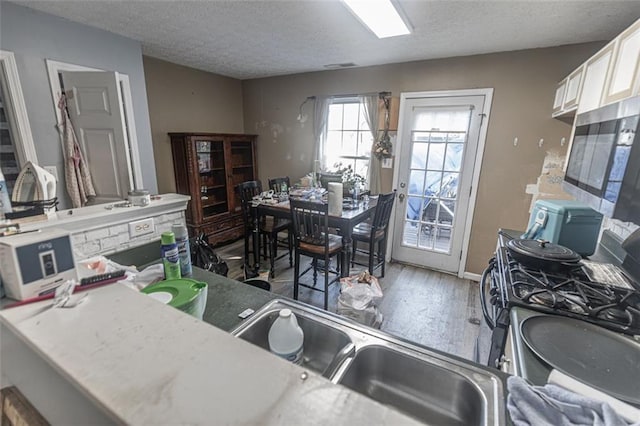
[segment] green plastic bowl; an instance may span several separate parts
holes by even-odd
[[[197,318],[201,319],[206,305],[208,284],[206,283],[187,278],[172,280],[167,280],[152,284],[144,288],[141,292],[150,295],[157,299],[171,306],[189,314]]]

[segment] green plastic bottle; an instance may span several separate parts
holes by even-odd
[[[175,238],[175,234],[172,232],[164,232],[161,236],[161,251],[164,268],[165,280],[172,280],[181,279],[179,251]]]

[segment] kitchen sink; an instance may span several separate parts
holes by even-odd
[[[435,351],[299,302],[277,299],[268,303],[233,331],[233,335],[268,350],[268,333],[280,310],[286,308],[292,310],[304,332],[303,367],[323,375],[334,383],[339,384],[428,424],[459,425],[505,425],[505,391],[501,380],[496,374],[470,362]]]
[[[348,335],[340,330],[313,319],[299,310],[288,307],[296,314],[297,320],[304,333],[304,348],[301,366],[322,374],[330,375],[339,361],[338,357],[346,347],[348,351],[353,345]],[[273,308],[252,318],[248,327],[232,332],[237,336],[264,349],[269,351],[268,334],[271,326],[278,316],[280,307]]]
[[[383,346],[370,346],[361,350],[348,366],[339,383],[384,404],[392,406],[405,413],[421,420],[440,425],[467,425],[482,424],[483,414],[483,396],[470,380],[461,375],[441,367],[433,365],[417,358]]]

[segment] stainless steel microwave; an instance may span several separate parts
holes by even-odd
[[[563,189],[580,201],[588,205],[606,216],[629,222],[640,224],[640,139],[638,135],[640,120],[640,97],[635,97],[580,114],[576,118],[576,126],[563,184]]]

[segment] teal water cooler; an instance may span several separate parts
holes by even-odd
[[[527,231],[521,238],[542,239],[569,248],[584,256],[588,256],[594,253],[598,240],[599,232],[603,215],[593,209],[579,202],[570,200],[537,200],[529,221]]]

